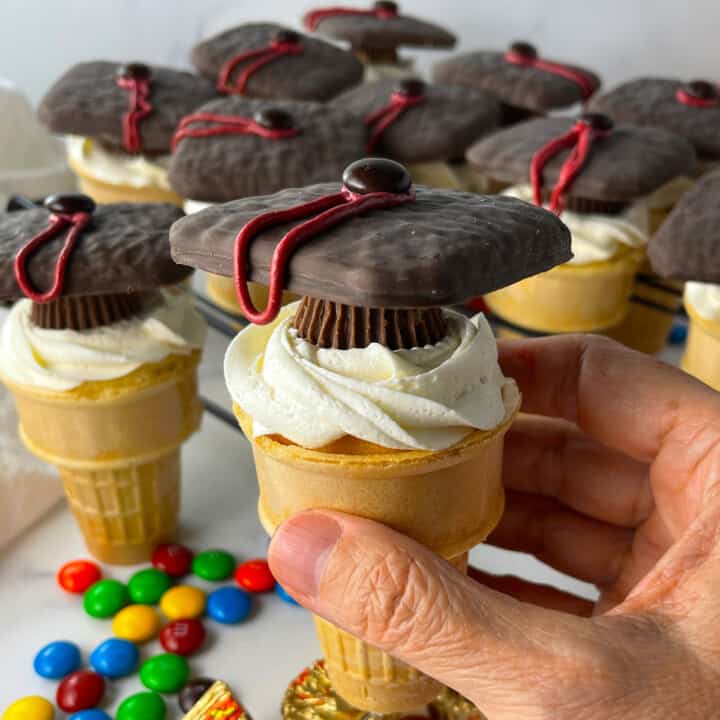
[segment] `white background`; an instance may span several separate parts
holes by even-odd
[[[404,0],[404,10],[421,16],[439,18],[456,32],[460,39],[459,49],[502,48],[515,39],[529,39],[538,45],[542,53],[555,59],[585,63],[600,73],[609,85],[639,74],[664,74],[689,79],[697,77],[719,77],[720,47],[716,36],[720,27],[720,2],[712,0],[606,0],[599,2],[576,0]],[[189,48],[201,37],[240,21],[274,19],[296,26],[302,13],[314,4],[300,0],[0,0],[0,77],[5,76],[22,86],[36,102],[51,82],[73,62],[92,59],[140,60],[177,65],[186,65]],[[420,67],[425,67],[442,53],[423,52]]]

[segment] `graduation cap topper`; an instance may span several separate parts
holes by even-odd
[[[403,325],[386,344],[404,346],[417,322],[434,327],[436,310],[512,283],[571,259],[569,230],[552,214],[511,198],[482,196],[413,186],[405,167],[391,160],[370,158],[351,163],[343,175],[343,184],[327,183],[282,191],[274,195],[235,201],[186,217],[171,228],[172,253],[176,261],[234,278],[243,313],[254,322],[272,322],[279,308],[283,288],[304,296],[307,312],[341,329],[322,340],[337,347],[363,346],[374,331],[362,329],[371,324],[379,333],[390,314],[392,323]],[[245,286],[248,279],[271,287],[268,307],[263,312],[252,306]],[[317,339],[320,333],[315,322],[303,331]]]
[[[142,308],[147,297],[160,287],[175,284],[187,277],[190,271],[173,263],[169,252],[168,229],[183,214],[178,208],[167,204],[115,204],[96,207],[94,202],[85,195],[73,193],[53,196],[45,199],[44,207],[0,215],[0,300],[16,300],[25,297],[33,301],[33,320],[42,327],[54,329],[86,329],[108,324],[137,314]]]

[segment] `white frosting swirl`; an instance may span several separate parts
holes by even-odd
[[[68,155],[70,163],[99,181],[114,185],[121,185],[137,188],[157,188],[168,191],[172,190],[167,175],[170,156],[160,156],[150,160],[141,155],[133,155],[109,152],[89,138],[69,135],[66,139]]]
[[[690,306],[703,318],[712,321],[720,321],[720,285],[714,284],[695,282],[688,282],[685,286],[684,298],[686,305]]]
[[[649,231],[648,208],[643,202],[635,202],[621,214],[613,215],[578,213],[566,210],[561,213],[560,218],[570,230],[573,258],[566,264],[579,265],[608,260],[617,254],[621,247],[642,248],[647,244]],[[531,185],[519,185],[505,189],[502,194],[514,197],[530,203],[534,202]]]
[[[21,300],[13,306],[3,326],[0,336],[0,375],[18,384],[55,391],[71,390],[88,381],[107,381],[126,376],[144,364],[159,362],[173,354],[185,355],[203,346],[207,330],[205,321],[194,308],[190,296],[184,291],[176,289],[162,291],[162,301],[143,316],[85,331],[42,329],[31,322],[32,303],[28,300]]]
[[[375,342],[364,349],[319,349],[298,336],[290,321],[298,304],[285,307],[275,322],[266,326],[247,326],[231,343],[225,357],[225,380],[232,398],[252,418],[254,435],[278,434],[305,448],[318,448],[348,435],[388,448],[414,450],[441,450],[456,444],[476,428],[490,430],[500,426],[518,400],[516,384],[503,376],[497,361],[497,347],[488,323],[481,314],[470,320],[456,312],[445,310],[449,329],[448,337],[433,346],[392,351]]]

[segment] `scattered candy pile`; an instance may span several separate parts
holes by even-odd
[[[73,720],[111,720],[106,712],[98,708],[105,696],[106,682],[139,672],[140,681],[148,690],[122,700],[115,720],[163,720],[166,715],[165,701],[160,694],[178,693],[178,703],[186,713],[215,682],[209,678],[190,678],[190,666],[187,659],[202,648],[206,636],[203,615],[222,625],[237,624],[247,619],[253,608],[253,594],[275,591],[286,603],[297,604],[275,581],[265,560],[253,559],[236,566],[234,557],[224,550],[212,549],[196,554],[178,543],[158,546],[151,556],[152,567],[137,571],[126,584],[103,576],[99,565],[86,560],[75,560],[64,565],[57,574],[58,585],[68,593],[82,594],[84,611],[93,618],[112,619],[113,637],[105,639],[89,654],[89,669],[84,669],[81,651],[74,643],[63,640],[49,643],[38,652],[34,660],[34,671],[43,678],[60,681],[56,694],[56,705]],[[54,720],[54,706],[43,697],[29,696],[16,701],[2,714],[2,720]],[[236,585],[224,585],[208,594],[194,586],[174,582],[191,573],[208,582],[223,582],[234,576]],[[150,657],[141,664],[138,646],[158,637],[165,653]],[[163,616],[169,621],[163,627]]]

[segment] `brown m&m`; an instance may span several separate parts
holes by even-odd
[[[119,65],[116,74],[119,78],[124,78],[142,80],[149,80],[152,76],[152,69],[146,64],[139,62],[133,62]]]
[[[276,107],[269,107],[258,110],[253,116],[255,121],[260,125],[269,129],[280,130],[286,130],[294,128],[295,125],[293,117],[290,113],[283,109]]]
[[[410,189],[412,182],[409,174],[403,165],[394,161],[386,159],[373,158],[373,159],[358,160],[347,167],[342,175],[343,185],[354,193],[363,194],[379,192],[400,194],[405,193]]]

